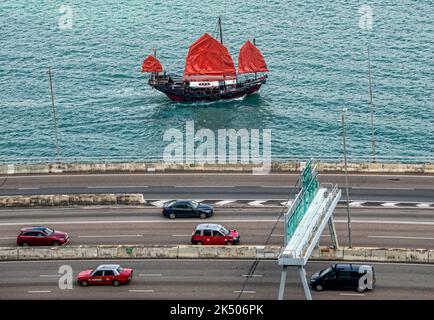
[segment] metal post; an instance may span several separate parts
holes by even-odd
[[[288,242],[288,214],[286,213],[284,213],[284,246],[285,248]]]
[[[301,281],[302,281],[304,291],[306,299],[307,300],[312,300],[312,298],[309,287],[308,282],[307,284],[306,274],[305,270],[303,266],[299,266],[298,269]]]
[[[348,109],[344,108],[341,115],[342,119],[343,137],[344,160],[345,179],[345,183],[347,202],[347,209],[348,227],[349,247],[350,248],[352,248],[351,224],[350,210],[349,205],[349,197],[348,178],[347,163],[346,142],[346,132],[345,117],[347,110]]]
[[[58,137],[58,133],[57,116],[57,112],[55,106],[54,98],[54,94],[52,82],[52,79],[51,66],[48,71],[49,77],[49,82],[51,95],[52,107],[52,111],[54,127],[55,138],[56,150],[56,154],[57,160],[59,160],[60,152]]]
[[[333,216],[330,216],[328,223],[329,229],[329,231],[331,238],[334,249],[338,249],[339,247],[336,230],[335,227],[333,219]]]
[[[370,57],[369,44],[368,46],[368,60],[369,80],[369,102],[371,106],[371,135],[372,155],[372,162],[376,162],[376,139],[375,135],[374,118],[374,111],[372,95],[372,89],[371,74]]]
[[[284,292],[286,281],[287,267],[289,266],[284,265],[282,269],[280,283],[278,296],[278,300],[283,300],[284,294]]]

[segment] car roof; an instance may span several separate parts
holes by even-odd
[[[336,264],[335,267],[335,269],[339,270],[352,271],[357,271],[362,267],[368,268],[372,268],[373,267],[369,265],[355,264]]]
[[[196,227],[196,231],[197,230],[205,229],[218,230],[222,228],[222,225],[218,224],[200,224]]]
[[[20,230],[22,231],[42,231],[47,229],[47,227],[39,226],[36,226],[32,227],[25,227]]]
[[[120,266],[119,264],[108,264],[106,265],[99,265],[97,268],[97,270],[115,270],[121,267]]]

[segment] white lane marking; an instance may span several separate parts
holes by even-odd
[[[158,223],[199,223],[204,221],[202,219],[172,220],[165,220],[160,220],[92,220],[70,221],[29,221],[5,223],[0,223],[0,226],[11,226],[34,225],[46,224],[53,225],[70,225],[93,224],[135,224]],[[359,224],[386,224],[409,225],[434,225],[434,221],[416,221],[394,220],[352,220],[352,223]],[[276,222],[276,219],[216,219],[212,219],[212,223],[257,223]],[[347,223],[347,220],[333,220],[337,223]],[[279,221],[283,221],[281,218]]]
[[[258,275],[260,274],[256,275],[251,275],[246,274],[242,275],[242,277],[246,277],[250,278],[255,277],[263,277],[263,275]]]
[[[155,291],[152,289],[131,289],[127,291],[130,291],[128,292],[135,293],[152,293]]]
[[[237,293],[243,293],[250,294],[254,294],[257,292],[255,291],[251,291],[243,290],[245,291],[236,290],[232,292]]]
[[[62,275],[58,274],[55,274],[51,275],[40,275],[41,278],[48,278],[55,277],[59,277]]]
[[[289,200],[287,201],[281,202],[279,203],[283,206],[290,206],[291,205],[293,201]]]
[[[182,186],[178,185],[176,185],[172,187],[179,188],[235,188],[235,186],[231,185],[230,186],[228,185],[211,186],[197,185],[186,185]]]
[[[31,263],[40,264],[47,264],[56,263],[54,264],[62,263],[66,261],[73,263],[76,262],[83,262],[87,263],[92,262],[101,263],[101,261],[107,261],[111,263],[113,262],[112,260],[102,259],[69,259],[64,260],[34,260],[0,261],[0,264],[33,264]],[[191,258],[186,258],[181,260],[177,260],[172,258],[141,258],[139,259],[128,259],[129,262],[157,261],[178,262],[194,262],[198,263],[205,262],[211,262],[215,263],[216,260],[211,258],[201,258],[197,259]],[[425,263],[421,263],[381,262],[371,262],[371,264],[376,265],[389,265],[404,266],[425,267],[434,268],[434,264]],[[237,263],[238,262],[254,262],[258,260],[254,259],[230,259],[220,260],[220,261]],[[261,260],[261,263],[271,263],[275,264],[277,262],[274,260]],[[324,264],[324,261],[312,260],[311,259],[310,263]],[[357,260],[353,260],[352,262],[357,262]]]
[[[38,187],[21,187],[23,188],[18,188],[18,190],[37,190],[41,188]]]
[[[416,205],[417,207],[422,208],[432,208],[430,207],[431,203],[420,203]]]
[[[264,205],[262,203],[266,201],[264,200],[254,200],[256,201],[252,201],[248,203],[249,205],[254,206],[258,206],[260,207]]]
[[[365,294],[361,293],[340,293],[341,296],[365,296]]]
[[[164,275],[161,274],[139,274],[140,277],[160,277]]]
[[[0,240],[9,240],[16,239],[16,237],[0,237]]]
[[[27,292],[30,294],[35,293],[51,293],[51,291],[49,290],[31,290]]]
[[[285,235],[281,234],[273,234],[270,236],[275,237],[282,237]]]
[[[143,237],[143,235],[141,234],[137,234],[135,235],[88,235],[76,236],[79,238],[116,238],[133,237]]]
[[[173,234],[172,237],[189,237],[192,235],[190,234],[186,235],[180,234]]]
[[[150,186],[146,186],[139,185],[135,186],[87,186],[88,189],[105,189],[122,188],[147,188]]]
[[[292,187],[284,186],[259,186],[262,188],[283,188],[287,189]],[[250,187],[249,185],[248,187]]]
[[[354,220],[350,221],[353,223],[364,224],[384,224],[413,225],[434,225],[434,222],[428,221],[413,221],[393,220]],[[347,223],[347,220],[334,220],[336,224],[337,223]]]
[[[169,200],[159,200],[157,201],[151,202],[152,205],[158,207],[158,208],[162,208],[166,202],[171,201]]]
[[[349,203],[349,206],[352,207],[363,207],[363,204],[366,202],[357,202],[353,201]]]
[[[398,188],[382,187],[351,187],[351,189],[355,189],[370,190],[408,190],[415,190],[415,188],[404,188],[396,187]]]
[[[223,201],[219,201],[213,204],[216,206],[222,206],[233,202],[237,200],[221,200]]]
[[[388,207],[395,207],[398,202],[384,202],[386,203],[382,203],[381,206]]]
[[[434,240],[434,237],[422,237],[404,236],[368,236],[368,238],[375,238],[392,239],[400,239],[417,240]]]

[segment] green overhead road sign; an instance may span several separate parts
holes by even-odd
[[[317,176],[316,163],[313,161],[308,161],[305,168],[301,174],[301,178],[302,188],[295,200],[288,213],[287,230],[287,239],[291,238],[305,214],[317,192],[319,187],[319,182]]]

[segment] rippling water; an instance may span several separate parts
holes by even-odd
[[[161,159],[164,146],[163,132],[171,127],[183,129],[186,121],[195,120],[195,127],[216,130],[222,128],[272,129],[272,153],[274,158],[340,157],[342,152],[340,114],[342,108],[348,108],[347,125],[349,156],[354,159],[369,157],[371,148],[370,109],[368,102],[367,44],[371,49],[371,57],[378,156],[384,159],[401,159],[409,157],[434,158],[434,64],[433,60],[434,44],[433,1],[369,1],[374,14],[372,30],[359,28],[361,1],[283,1],[245,2],[200,0],[184,4],[180,1],[94,1],[78,0],[67,4],[60,1],[3,0],[0,4],[0,83],[1,87],[0,158],[55,158],[47,67],[52,66],[58,115],[61,157],[141,158],[150,157]],[[246,40],[254,37],[270,68],[269,79],[258,94],[237,101],[207,104],[177,104],[147,86],[147,77],[139,72],[142,59],[157,47],[159,59],[170,73],[182,74],[188,46],[205,32],[214,34],[217,15],[222,15],[225,42],[236,63],[239,49]],[[69,5],[72,10],[72,29],[59,28],[59,7]]]

